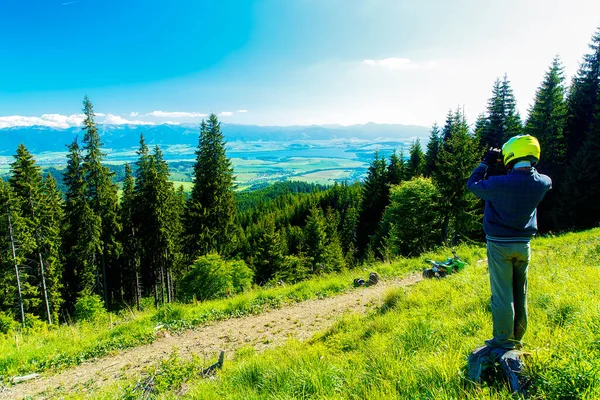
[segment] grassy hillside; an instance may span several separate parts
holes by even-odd
[[[0,389],[3,382],[8,384],[10,377],[34,372],[57,371],[81,363],[89,359],[107,355],[114,351],[150,343],[156,339],[156,327],[173,331],[191,328],[213,321],[253,314],[258,314],[293,303],[309,299],[330,297],[352,289],[352,281],[357,276],[368,276],[368,271],[354,271],[345,273],[325,275],[318,278],[288,286],[269,288],[258,288],[229,299],[201,302],[194,304],[170,304],[157,309],[147,303],[144,311],[124,310],[117,314],[111,313],[101,314],[94,320],[56,326],[49,326],[43,323],[38,323],[22,331],[12,331],[7,334],[0,333]],[[420,269],[420,264],[414,260],[400,260],[392,264],[374,266],[373,270],[385,277],[402,276]]]
[[[457,252],[470,262],[464,272],[440,281],[425,281],[405,290],[391,290],[379,311],[365,317],[347,316],[334,326],[306,343],[290,342],[284,347],[258,354],[249,349],[238,351],[234,361],[228,363],[215,380],[200,379],[198,375],[202,366],[199,360],[181,360],[175,354],[155,370],[148,371],[154,378],[154,395],[161,398],[295,399],[299,398],[406,399],[513,398],[503,386],[475,387],[464,379],[464,369],[469,352],[483,343],[491,333],[489,298],[490,294],[483,247],[463,247]],[[532,379],[531,396],[540,399],[565,398],[600,399],[600,228],[585,232],[538,239],[533,242],[533,260],[530,271],[530,328],[525,338],[526,344],[528,373]],[[106,398],[138,398],[142,393],[134,381],[125,386],[121,384],[98,396]],[[442,250],[437,256],[441,257],[446,254]]]

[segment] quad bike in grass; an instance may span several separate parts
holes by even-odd
[[[453,257],[449,257],[446,261],[442,262],[438,262],[430,259],[426,259],[425,262],[430,264],[432,268],[428,268],[423,271],[423,278],[441,278],[445,277],[450,274],[456,273],[463,269],[467,262],[462,261],[457,255],[454,249],[452,249]]]

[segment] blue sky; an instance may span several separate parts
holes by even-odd
[[[483,110],[495,79],[506,72],[512,82],[518,104],[524,116],[547,67],[555,54],[560,54],[569,77],[574,73],[593,33],[600,24],[600,2],[587,0],[423,1],[387,0],[213,0],[0,0],[0,127],[38,123],[62,127],[78,124],[82,97],[89,94],[101,121],[120,123],[198,122],[208,112],[220,113],[224,122],[272,125],[313,124],[348,124],[372,122],[429,125],[443,121],[448,108],[464,107],[471,121]]]

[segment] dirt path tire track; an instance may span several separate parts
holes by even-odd
[[[176,349],[182,357],[189,357],[193,354],[212,360],[220,350],[224,350],[226,355],[243,346],[251,346],[258,351],[281,345],[288,339],[306,340],[316,333],[329,327],[346,312],[364,313],[368,310],[380,304],[387,289],[412,285],[422,279],[420,274],[415,274],[401,279],[385,280],[374,286],[352,290],[340,295],[324,299],[310,300],[270,311],[263,314],[231,319],[210,323],[177,335],[163,337],[149,344],[122,351],[115,355],[89,361],[54,375],[45,375],[35,380],[19,384],[0,392],[0,399],[11,398],[55,398],[63,394],[81,391],[88,392],[118,381],[138,374],[148,367],[167,357]]]

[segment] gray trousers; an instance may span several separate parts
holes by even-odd
[[[493,338],[485,343],[491,347],[500,347],[510,349],[520,344],[527,328],[527,276],[530,257],[530,243],[510,243],[487,241],[488,266],[490,275],[492,319],[493,319]]]

